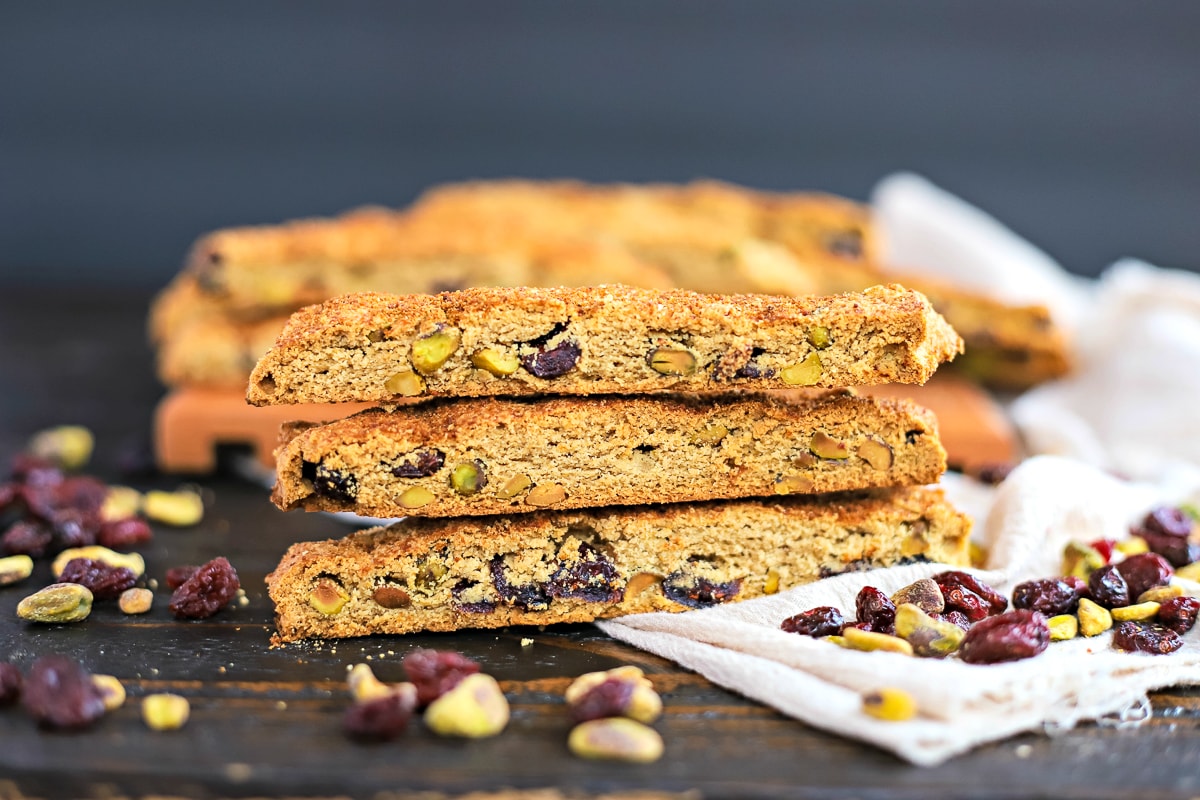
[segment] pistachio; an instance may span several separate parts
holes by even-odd
[[[774,485],[774,492],[779,495],[800,494],[804,494],[811,493],[815,486],[814,481],[807,476],[801,475],[788,475],[777,478]]]
[[[883,651],[911,655],[915,654],[913,648],[908,642],[901,638],[880,633],[862,630],[852,627],[846,627],[842,634],[845,640],[845,645],[851,649],[867,651]]]
[[[497,377],[504,377],[514,374],[520,366],[520,358],[515,354],[505,353],[489,348],[485,348],[474,353],[471,358],[472,364],[476,367],[484,370]]]
[[[894,460],[893,450],[890,446],[874,438],[868,437],[857,448],[857,455],[877,470],[884,471],[890,469]]]
[[[179,695],[168,693],[150,694],[143,698],[141,710],[143,719],[146,725],[154,731],[167,731],[181,729],[186,723],[190,715],[190,705],[187,699]]]
[[[988,553],[987,549],[972,540],[969,544],[969,557],[970,565],[977,568],[983,568],[987,565],[988,557]]]
[[[110,486],[101,509],[101,517],[106,521],[114,521],[128,518],[137,514],[141,508],[142,502],[142,494],[131,487],[121,486]]]
[[[148,589],[135,587],[126,590],[119,595],[118,604],[121,612],[128,615],[134,615],[146,613],[151,609],[154,594]]]
[[[627,700],[622,707],[610,709],[612,714],[627,717],[645,723],[651,723],[661,715],[662,709],[661,699],[641,669],[635,666],[628,665],[609,670],[584,674],[579,677],[568,686],[564,698],[570,707],[578,707],[587,695],[602,684],[610,682],[629,684],[630,690]]]
[[[427,505],[435,499],[435,495],[430,490],[420,486],[414,486],[407,489],[399,495],[398,502],[401,507],[408,509],[416,509]]]
[[[94,437],[87,427],[73,425],[65,425],[44,430],[35,434],[29,442],[28,449],[31,454],[39,458],[51,461],[65,469],[72,470],[79,469],[86,465],[91,456],[94,445]]]
[[[408,592],[398,586],[390,584],[384,584],[377,587],[371,596],[374,602],[384,608],[393,609],[406,608],[411,605],[411,598]]]
[[[425,381],[421,376],[409,369],[404,369],[390,376],[385,383],[385,388],[390,394],[408,397],[422,395],[425,390]]]
[[[1147,601],[1133,605],[1111,609],[1110,613],[1114,622],[1149,620],[1155,618],[1160,608],[1160,602]]]
[[[892,602],[897,606],[908,603],[914,605],[926,614],[941,613],[944,609],[944,599],[940,588],[936,582],[929,578],[923,578],[898,590],[891,598]]]
[[[783,368],[780,372],[780,377],[784,384],[795,386],[811,386],[818,383],[822,374],[822,367],[819,356],[815,351],[799,363]]]
[[[823,350],[829,347],[831,343],[830,333],[828,328],[824,326],[814,326],[808,333],[807,337],[810,344],[818,350]]]
[[[530,490],[525,499],[526,504],[538,507],[547,507],[563,501],[568,497],[564,487],[558,484],[537,485]]]
[[[577,725],[568,736],[568,746],[572,753],[582,758],[602,760],[616,760],[637,763],[651,763],[661,758],[664,749],[661,736],[653,729],[631,719],[615,717],[594,720]]]
[[[820,458],[828,460],[842,460],[847,458],[849,454],[847,443],[831,437],[823,431],[817,431],[811,439],[810,448],[811,452]]]
[[[817,465],[821,461],[810,452],[801,452],[790,461],[791,466],[796,469],[808,469]]]
[[[422,374],[429,375],[440,369],[459,347],[461,336],[457,330],[450,328],[444,328],[419,338],[413,342],[411,350],[411,361],[415,369]]]
[[[1052,616],[1048,620],[1048,625],[1050,633],[1050,639],[1053,641],[1059,641],[1073,639],[1079,634],[1079,621],[1074,615],[1068,614]]]
[[[697,361],[693,354],[684,349],[658,348],[647,355],[647,363],[655,372],[667,376],[687,376],[692,374],[696,371]]]
[[[1113,548],[1122,555],[1129,556],[1137,555],[1149,552],[1149,546],[1144,538],[1137,536],[1131,536],[1130,538],[1117,542]]]
[[[764,594],[771,595],[778,593],[780,588],[780,573],[772,568],[768,570],[764,586]]]
[[[1087,637],[1095,636],[1112,628],[1113,624],[1113,619],[1110,611],[1087,598],[1080,598],[1077,612],[1080,633]]]
[[[340,584],[329,578],[321,578],[316,582],[309,598],[310,605],[316,610],[322,614],[329,616],[339,614],[349,599],[349,595]]]
[[[440,582],[448,572],[448,568],[444,564],[439,561],[433,561],[425,564],[420,568],[416,576],[415,581],[416,587],[426,593],[429,593],[435,590]]]
[[[147,492],[143,499],[142,510],[146,517],[154,521],[177,527],[191,526],[200,522],[203,516],[204,508],[203,500],[197,492],[186,490],[174,491],[176,492],[154,491]]]
[[[1073,539],[1064,547],[1062,574],[1077,577],[1086,580],[1092,572],[1105,566],[1107,562],[1104,558],[1096,549],[1085,543]]]
[[[719,444],[729,433],[728,429],[724,426],[719,424],[711,424],[691,435],[691,442],[694,444],[700,444],[713,446]]]
[[[530,477],[524,474],[519,474],[507,480],[497,493],[497,496],[502,499],[510,499],[515,497],[533,485]]]
[[[1179,568],[1175,570],[1175,576],[1195,582],[1200,582],[1200,561],[1196,561]]]
[[[829,635],[820,638],[825,641],[843,648],[850,648],[844,636],[840,635]]]
[[[93,674],[91,678],[93,683],[99,691],[106,711],[111,712],[123,707],[126,698],[126,692],[122,684],[115,676],[103,674]]]
[[[1177,585],[1167,585],[1165,586],[1159,586],[1148,589],[1136,598],[1136,603],[1155,602],[1162,604],[1167,600],[1177,597],[1181,597],[1185,594],[1182,588]]]
[[[93,600],[92,592],[82,585],[71,583],[52,584],[21,600],[17,608],[17,613],[20,618],[38,623],[66,623],[80,621],[87,618],[91,611]]]
[[[458,494],[466,496],[475,494],[487,485],[487,480],[485,467],[482,461],[477,460],[469,462],[463,462],[454,467],[450,476],[450,484]]]
[[[942,658],[957,650],[965,635],[964,631],[952,623],[934,618],[913,603],[904,603],[897,606],[895,622],[896,635],[908,643],[915,654],[924,657]]]
[[[359,663],[354,666],[347,675],[347,687],[355,702],[365,702],[385,696],[391,693],[391,688],[377,679],[369,665],[365,663]],[[412,690],[415,692],[415,685]]]
[[[32,558],[27,555],[20,554],[11,556],[0,558],[0,586],[8,586],[27,579],[32,573],[34,565]]]
[[[906,721],[916,716],[918,710],[916,702],[912,695],[905,691],[897,688],[885,687],[865,695],[862,701],[862,708],[865,713],[880,720],[889,721]]]
[[[71,560],[79,558],[96,560],[113,567],[127,567],[137,577],[141,577],[145,571],[144,557],[137,553],[120,553],[98,545],[91,545],[83,547],[65,549],[56,557],[52,565],[52,569],[56,579],[61,575],[65,567]]]
[[[424,719],[429,728],[439,735],[473,738],[494,736],[503,730],[509,720],[509,705],[494,677],[481,673],[475,673],[464,678],[452,689],[434,700],[426,709]]]

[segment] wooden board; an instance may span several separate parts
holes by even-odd
[[[874,748],[825,734],[715,687],[693,674],[606,638],[591,626],[378,638],[270,650],[271,611],[262,580],[290,542],[343,534],[340,524],[320,515],[279,513],[261,490],[220,474],[204,482],[213,494],[208,516],[194,529],[156,528],[156,540],[146,552],[149,573],[161,579],[166,568],[226,554],[240,571],[250,605],[226,611],[208,622],[182,623],[170,619],[163,590],[148,617],[125,618],[110,606],[100,606],[90,620],[74,626],[30,627],[16,619],[12,610],[26,590],[49,580],[46,566],[25,586],[0,590],[0,655],[26,666],[41,654],[66,653],[81,659],[94,671],[114,674],[126,683],[131,702],[89,731],[77,734],[40,733],[18,709],[0,709],[0,798],[73,797],[407,797],[420,790],[447,796],[506,788],[552,788],[544,797],[601,795],[754,798],[1018,798],[1157,800],[1200,796],[1200,690],[1175,690],[1154,694],[1155,719],[1135,731],[1088,726],[1051,737],[1031,733],[985,747],[933,769],[913,768]],[[0,292],[0,371],[8,380],[0,398],[0,456],[7,457],[37,428],[70,420],[91,426],[99,435],[98,470],[108,478],[118,477],[117,460],[126,440],[149,432],[152,409],[160,394],[139,341],[146,296]],[[403,739],[384,745],[357,745],[340,734],[345,667],[368,658],[385,680],[401,678],[400,658],[414,647],[452,648],[478,660],[501,681],[513,707],[513,722],[500,738],[476,742],[442,741],[417,725]],[[657,726],[666,741],[666,757],[654,765],[603,764],[574,760],[564,746],[569,726],[560,695],[570,679],[583,672],[627,663],[643,665],[665,697],[666,714]],[[137,698],[164,689],[189,697],[193,718],[182,732],[152,734],[138,719]],[[174,486],[177,479],[155,476],[125,480],[140,487]]]

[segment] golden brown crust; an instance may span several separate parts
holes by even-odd
[[[860,397],[848,392],[815,392],[804,398],[743,394],[570,397],[434,401],[388,412],[376,409],[317,427],[284,431],[290,437],[277,453],[277,483],[272,500],[284,509],[349,510],[374,517],[479,515],[528,511],[819,492],[933,483],[945,469],[945,453],[938,440],[934,415],[910,402]]]
[[[440,520],[408,520],[341,539],[293,545],[267,580],[277,613],[277,640],[533,624],[586,621],[654,610],[678,611],[722,601],[750,599],[845,571],[923,560],[965,565],[971,520],[955,511],[936,489],[910,488],[840,495],[726,502]]]
[[[342,297],[298,311],[252,374],[247,397],[255,405],[307,402],[393,402],[401,396],[458,396],[631,393],[675,389],[701,390],[727,387],[776,388],[794,385],[828,387],[890,383],[924,383],[941,363],[954,357],[963,343],[920,294],[898,286],[874,287],[862,293],[824,297],[778,297],[766,295],[707,295],[681,290],[655,290],[605,286],[574,289],[471,289],[434,296],[363,294]],[[431,370],[416,352],[415,344],[432,342],[436,336],[449,348]],[[543,372],[539,352],[570,350],[564,369]],[[483,353],[508,362],[506,371],[479,361]]]

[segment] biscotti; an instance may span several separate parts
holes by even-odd
[[[947,504],[938,490],[911,488],[836,496],[696,504],[439,520],[410,520],[331,541],[293,544],[266,582],[276,607],[277,643],[312,637],[341,637],[586,621],[648,611],[679,611],[770,594],[837,573],[921,561],[966,565],[970,520]]]
[[[273,348],[257,364],[250,381],[248,400],[255,405],[310,402],[392,402],[401,397],[517,395],[546,393],[587,395],[686,389],[816,387],[925,382],[941,364],[961,350],[961,340],[920,294],[897,286],[874,287],[860,294],[794,298],[753,295],[727,296],[607,286],[577,289],[472,289],[433,296],[366,294],[345,296],[295,313]]]
[[[388,412],[377,409],[325,424],[285,426],[277,456],[277,482],[272,500],[283,509],[350,511],[373,517],[481,515],[523,511],[689,501],[935,483],[946,465],[932,413],[909,402],[862,397],[846,391],[826,391],[801,399],[749,394],[678,395],[461,399],[425,402]]]
[[[239,394],[245,389],[247,376],[259,359],[269,350],[287,322],[288,317],[275,317],[253,322],[235,322],[220,316],[199,318],[181,328],[171,337],[160,344],[157,355],[158,375],[163,384],[174,387],[238,388]]]

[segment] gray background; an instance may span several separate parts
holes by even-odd
[[[0,284],[63,281],[150,287],[166,283],[196,235],[214,227],[331,213],[362,203],[403,204],[432,182],[491,176],[578,177],[594,180],[683,180],[707,175],[762,187],[823,189],[863,199],[878,178],[897,169],[915,169],[993,213],[1078,272],[1094,273],[1119,256],[1136,255],[1170,266],[1200,268],[1200,2],[923,3],[665,2],[654,0],[596,3],[477,0],[418,4],[395,2],[43,2],[0,5]]]

